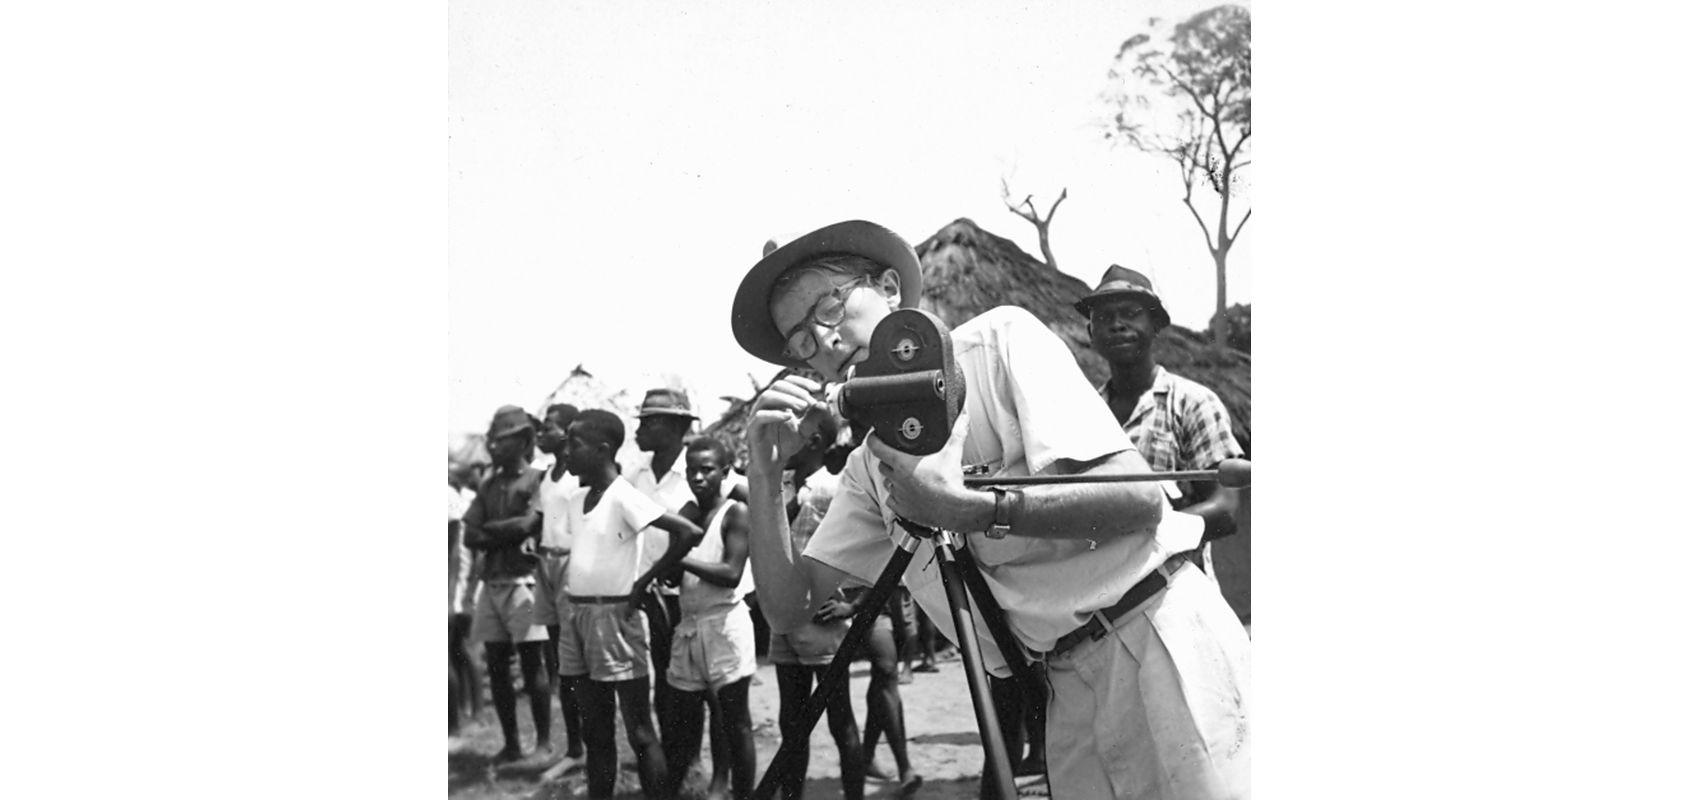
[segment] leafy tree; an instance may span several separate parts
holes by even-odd
[[[1251,133],[1250,13],[1243,6],[1225,5],[1200,12],[1176,24],[1168,38],[1158,39],[1160,19],[1148,19],[1148,31],[1125,40],[1113,61],[1106,98],[1115,113],[1105,132],[1106,139],[1165,157],[1178,165],[1184,188],[1182,200],[1198,224],[1215,264],[1217,290],[1212,332],[1216,342],[1225,342],[1226,270],[1228,256],[1250,214],[1249,205],[1229,232],[1230,208],[1236,200],[1245,206],[1243,170],[1250,164],[1246,146]],[[1213,227],[1200,211],[1195,191],[1201,183],[1208,185],[1218,198]]]

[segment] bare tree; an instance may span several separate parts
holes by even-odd
[[[1031,223],[1037,230],[1041,252],[1047,265],[1055,271],[1058,267],[1049,243],[1049,228],[1057,208],[1067,195],[1067,187],[1063,188],[1060,194],[1052,204],[1044,217],[1040,218],[1032,201],[1033,195],[1029,193],[1021,204],[1010,203],[1010,192],[1007,178],[1001,178],[1000,183],[1003,202],[1009,210]]]
[[[1211,329],[1217,343],[1225,341],[1226,269],[1228,255],[1250,215],[1249,206],[1229,231],[1230,208],[1237,199],[1243,206],[1244,170],[1249,164],[1247,145],[1251,132],[1250,13],[1241,6],[1224,5],[1201,12],[1175,25],[1169,38],[1160,41],[1147,31],[1125,40],[1113,61],[1106,98],[1115,111],[1105,138],[1166,157],[1178,166],[1183,185],[1183,202],[1197,223],[1215,264],[1217,291]],[[1214,226],[1206,222],[1195,192],[1200,183],[1207,183],[1218,198]],[[1152,32],[1158,31],[1160,20],[1153,18],[1147,24]]]

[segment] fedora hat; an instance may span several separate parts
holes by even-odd
[[[780,366],[807,366],[784,355],[784,337],[772,320],[769,301],[774,281],[787,269],[824,256],[843,254],[861,256],[896,270],[900,278],[900,306],[907,308],[918,305],[922,288],[920,266],[914,248],[893,231],[872,222],[853,220],[833,224],[807,234],[783,246],[764,250],[764,255],[745,275],[735,294],[731,316],[733,333],[740,346],[756,357]]]
[[[501,406],[495,413],[487,431],[487,439],[496,439],[526,430],[535,431],[538,427],[537,421],[530,414],[520,407],[512,405]]]
[[[640,419],[651,416],[676,416],[697,419],[696,415],[692,412],[689,400],[684,392],[676,389],[659,388],[647,391],[637,415]]]
[[[1105,272],[1098,287],[1077,301],[1074,306],[1082,315],[1090,316],[1090,309],[1094,304],[1108,299],[1137,298],[1143,300],[1145,305],[1153,310],[1159,318],[1161,326],[1169,326],[1170,318],[1150,279],[1140,272],[1113,264]]]

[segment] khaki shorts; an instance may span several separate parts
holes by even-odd
[[[534,622],[539,625],[552,626],[561,624],[562,610],[568,603],[565,588],[567,566],[571,555],[541,555],[537,571],[536,595],[534,609]]]
[[[610,682],[647,677],[651,671],[647,617],[642,611],[631,611],[626,603],[576,603],[557,610],[562,620],[558,650],[560,675],[570,677],[589,675],[593,681]]]
[[[531,578],[515,582],[485,582],[476,604],[471,636],[476,642],[527,642],[548,640],[547,630],[533,621],[534,593]]]
[[[1047,712],[1046,755],[1052,797],[1179,798],[1218,800],[1247,797],[1249,790],[1249,739],[1250,639],[1214,584],[1190,562],[1175,572],[1167,589],[1115,621],[1113,632],[1046,660],[1051,697]]]
[[[671,645],[671,656],[666,675],[667,683],[682,691],[695,692],[718,689],[756,673],[754,626],[749,607],[739,602],[736,607],[708,614],[684,617],[674,629]]]
[[[770,663],[777,665],[792,665],[823,666],[829,664],[842,643],[848,631],[848,621],[829,626],[810,624],[788,634],[782,634],[775,631],[770,633],[768,656]]]

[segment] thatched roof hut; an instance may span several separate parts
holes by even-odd
[[[965,217],[952,222],[916,247],[926,284],[920,307],[938,315],[951,328],[998,305],[1016,305],[1033,313],[1069,346],[1082,370],[1095,386],[1108,378],[1108,365],[1092,350],[1084,318],[1072,306],[1092,288],[1079,279],[1048,267],[1011,241],[985,231]],[[1246,353],[1212,346],[1207,335],[1171,325],[1158,338],[1157,359],[1165,368],[1206,385],[1221,397],[1233,418],[1234,432],[1243,447],[1250,452],[1250,356]]]

